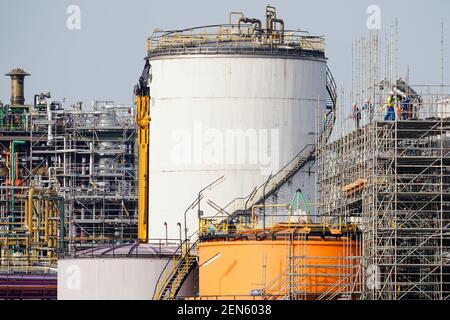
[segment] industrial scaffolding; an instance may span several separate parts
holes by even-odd
[[[356,223],[362,233],[362,255],[361,266],[364,273],[361,299],[448,299],[450,292],[450,165],[450,117],[445,112],[445,106],[438,96],[429,96],[412,119],[391,121],[383,121],[381,113],[371,122],[333,142],[319,146],[317,152],[318,178],[318,196],[322,215],[331,223],[337,219]]]
[[[131,107],[119,107],[110,102],[96,102],[91,112],[85,111],[72,113],[71,125],[66,130],[68,145],[65,149],[72,152],[68,165],[61,168],[64,179],[63,183],[66,187],[66,200],[68,211],[71,212],[69,236],[68,241],[70,249],[78,250],[84,247],[91,247],[93,243],[101,244],[108,243],[134,242],[137,236],[137,196],[135,151],[136,130]]]
[[[50,101],[49,94],[35,95],[34,104],[17,106],[1,105],[0,111],[0,161],[0,243],[1,251],[0,272],[39,272],[55,266],[58,256],[95,244],[125,242],[134,242],[137,232],[137,212],[135,138],[136,131],[132,107],[119,105],[109,102],[95,101],[90,109],[83,110],[83,106],[80,102],[70,110],[64,109],[62,102]]]

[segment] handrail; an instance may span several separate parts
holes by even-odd
[[[262,289],[262,295],[264,300],[281,296],[285,295],[281,293],[280,293],[282,289],[286,287],[287,281],[287,276],[286,272],[282,272],[276,276],[273,280]],[[270,288],[273,287],[275,288]]]
[[[336,120],[337,95],[337,86],[333,76],[328,66],[326,68],[326,89],[332,104],[332,108],[326,117],[325,129],[320,139],[322,143],[326,143],[330,137]],[[331,114],[331,118],[329,118],[330,116]]]
[[[156,282],[153,294],[153,299],[156,299],[157,296],[161,297],[161,294],[165,287],[164,285],[167,285],[170,280],[174,276],[176,272],[187,256],[189,256],[191,251],[196,247],[198,240],[197,240],[190,246],[188,245],[191,240],[190,239],[198,232],[196,232],[189,237],[189,238],[184,240],[177,248],[173,254],[169,259],[162,270]],[[168,277],[166,277],[166,271],[171,263],[173,263],[178,257],[179,260],[175,267],[173,267]],[[183,248],[186,247],[186,251],[183,255]],[[160,283],[164,275],[164,282],[160,284]]]
[[[314,147],[314,144],[307,144],[294,158],[274,175],[269,181],[264,183],[258,187],[248,196],[244,198],[237,198],[228,204],[224,209],[225,210],[230,206],[235,204],[238,200],[246,200],[247,207],[235,209],[232,215],[236,215],[237,212],[242,211],[242,209],[246,210],[254,205],[261,203],[264,200],[256,197],[258,193],[264,188],[264,185],[272,185],[275,180],[291,165],[298,159],[307,148]],[[327,141],[331,133],[336,117],[337,91],[337,86],[333,76],[330,70],[327,65],[326,70],[326,87],[333,104],[331,122],[329,126],[328,125],[325,132],[324,132],[322,137]],[[267,199],[273,192],[275,190],[280,186],[277,184],[270,190],[264,195]],[[290,170],[286,173],[288,177],[284,177],[279,181],[289,179]],[[249,205],[248,206],[248,202],[254,199],[254,198],[258,199]],[[310,155],[306,159],[310,158],[314,152],[312,149]]]
[[[257,199],[249,204],[248,203],[247,209],[259,204],[264,201],[263,197],[266,199],[272,195],[274,191],[279,187],[280,182],[287,180],[294,174],[298,171],[292,172],[294,170],[295,166],[292,167],[292,169],[288,170],[295,162],[296,165],[300,165],[303,163],[298,163],[300,159],[304,159],[303,164],[309,159],[310,159],[314,152],[314,144],[307,144],[295,157],[274,175],[271,178],[267,183],[267,181],[256,189],[256,191],[251,193],[252,198],[248,200]],[[264,188],[265,185],[269,186],[273,186],[269,191],[264,194],[260,194]],[[312,147],[309,154],[302,156],[304,152]],[[242,208],[234,211],[232,215],[236,215],[238,211],[242,211]],[[300,166],[298,169],[302,168]]]
[[[155,298],[157,291],[158,286],[161,279],[166,270],[169,265],[173,260],[175,257],[179,256],[178,252],[181,251],[186,242],[190,240],[186,239],[177,247],[177,248],[172,255],[168,260],[165,265],[160,274],[156,282],[155,289],[154,287],[153,299]]]

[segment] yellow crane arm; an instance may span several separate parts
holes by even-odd
[[[138,158],[139,162],[138,173],[138,241],[142,243],[148,242],[148,236],[149,204],[148,200],[149,190],[149,136],[150,114],[150,91],[148,86],[149,74],[151,66],[147,60],[138,84],[135,89],[137,114],[136,112],[136,121],[138,128],[137,140],[139,148]]]

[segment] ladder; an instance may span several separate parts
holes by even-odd
[[[197,246],[198,240],[191,244],[188,238],[181,244],[166,264],[157,281],[153,296],[153,300],[173,300],[175,298],[189,274],[198,267],[197,256]]]

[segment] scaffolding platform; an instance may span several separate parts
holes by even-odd
[[[354,221],[362,232],[362,267],[366,274],[360,295],[360,299],[434,299],[446,300],[450,296],[450,119],[437,117],[402,121],[373,121],[331,143],[320,145],[317,151],[319,201],[322,205],[321,212],[324,216],[334,220],[337,215],[344,221]]]

